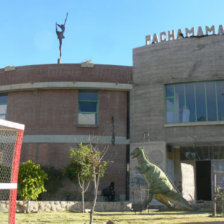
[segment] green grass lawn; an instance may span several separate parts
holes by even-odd
[[[208,217],[211,215],[208,213],[202,213],[196,212],[198,213],[188,212],[164,212],[150,211],[149,214],[145,210],[145,212],[136,214],[132,212],[96,212],[94,216],[94,224],[101,224],[106,223],[109,219],[115,223],[124,224],[144,224],[148,223],[153,224],[158,224],[162,223],[166,224],[169,223],[173,224],[186,223],[195,223],[202,224],[206,223],[211,224],[219,224],[224,223],[224,217]],[[37,224],[50,223],[70,224],[72,223],[77,224],[81,224],[88,223],[89,218],[89,214],[85,213],[85,214],[80,213],[62,212],[39,212],[41,213],[21,214],[22,213],[16,214],[16,224],[20,224],[33,223]],[[6,213],[0,213],[0,223],[7,223],[8,218]]]

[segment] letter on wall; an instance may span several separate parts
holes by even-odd
[[[176,31],[172,30],[172,34],[169,30],[168,33],[168,40],[175,40],[175,32]]]
[[[215,26],[214,25],[210,28],[207,26],[205,27],[206,33],[207,36],[209,33],[215,34]]]
[[[219,24],[218,35],[223,35],[224,34],[223,27],[224,26],[220,25]]]
[[[198,29],[197,36],[203,36],[204,34],[201,26],[199,26]]]
[[[177,35],[177,39],[179,39],[184,38],[182,37],[183,33],[181,29],[178,29]]]
[[[152,39],[152,36],[151,35],[147,35],[149,36],[146,36],[146,45],[150,45],[149,44]]]
[[[166,32],[161,32],[160,35],[160,42],[162,42],[167,41],[165,40],[167,39],[162,37],[167,35]]]
[[[195,33],[194,28],[193,26],[190,30],[187,28],[185,28],[186,36],[187,37],[189,37],[189,34],[193,34],[190,36],[195,36]]]
[[[212,32],[213,36],[215,33],[215,29],[214,24],[210,29],[207,25],[206,28],[206,35],[207,35]]]
[[[153,36],[153,43],[158,43],[159,41],[158,40],[158,36],[159,35],[155,34]]]

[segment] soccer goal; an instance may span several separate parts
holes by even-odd
[[[15,223],[16,204],[17,192],[17,186],[19,166],[21,150],[23,136],[24,130],[24,125],[4,120],[0,119],[0,201],[5,201],[5,203],[9,202],[10,203],[4,207],[8,208],[9,216],[8,223],[13,224]]]

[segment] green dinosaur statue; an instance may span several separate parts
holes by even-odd
[[[134,149],[132,153],[131,154],[132,158],[136,158],[138,162],[139,167],[137,167],[137,168],[146,181],[149,186],[149,191],[147,192],[148,194],[143,204],[143,207],[146,208],[151,201],[153,197],[160,202],[164,204],[168,207],[172,209],[176,209],[191,210],[193,209],[187,201],[183,198],[181,194],[174,185],[165,173],[165,172],[160,169],[160,168],[151,162],[147,159],[142,148],[138,147],[139,148]]]

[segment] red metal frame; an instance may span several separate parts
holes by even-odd
[[[18,130],[17,138],[15,148],[13,162],[11,179],[11,183],[17,183],[18,181],[18,177],[20,158],[22,142],[23,138],[24,130]],[[12,189],[14,190],[10,190],[10,203],[9,220],[9,224],[15,224],[16,205],[17,193],[17,189]]]

